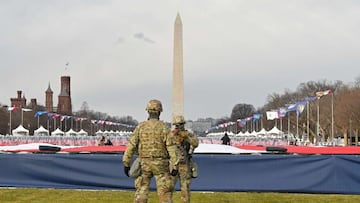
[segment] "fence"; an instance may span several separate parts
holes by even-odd
[[[97,146],[101,136],[38,136],[8,136],[0,135],[0,146],[10,146],[23,144],[38,143],[47,143],[62,146]],[[236,146],[254,146],[258,145],[269,146],[283,146],[288,144],[288,140],[284,138],[260,137],[231,137],[231,145]],[[123,135],[110,135],[109,137],[113,145],[117,146],[126,145],[129,136]],[[210,137],[199,137],[199,142],[206,144],[221,144],[221,136],[214,136]]]

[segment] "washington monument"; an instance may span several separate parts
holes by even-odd
[[[177,115],[184,115],[184,91],[183,70],[183,61],[182,30],[182,23],[180,15],[179,16],[179,12],[176,17],[174,28],[174,50],[173,55],[174,53],[173,60],[173,75],[172,106],[172,117],[176,116]]]

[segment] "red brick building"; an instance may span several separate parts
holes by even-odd
[[[51,90],[50,83],[49,84],[47,89],[45,92],[45,103],[46,111],[49,112],[55,112],[61,114],[68,115],[72,115],[71,93],[70,86],[70,76],[62,76],[61,79],[61,88],[60,93],[58,97],[58,104],[56,109],[54,109],[53,102],[53,91]],[[18,89],[17,94],[17,98],[11,98],[11,106],[14,107],[23,108],[27,106],[26,104],[26,100],[25,95],[22,95],[22,91]],[[31,101],[29,105],[31,108],[35,108],[37,106],[37,102],[35,98],[30,100]]]
[[[53,103],[53,90],[52,92],[50,85],[50,81],[47,89],[45,92],[45,103],[46,111],[49,113],[54,112]]]
[[[22,97],[22,92],[23,91],[19,90],[17,92],[17,98],[13,98],[9,99],[11,100],[11,106],[13,107],[22,108],[26,107],[26,99],[24,94]]]
[[[61,79],[61,88],[60,93],[58,97],[58,100],[57,113],[62,114],[68,115],[72,115],[72,108],[71,99],[70,80],[70,76],[62,76]]]

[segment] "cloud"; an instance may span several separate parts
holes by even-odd
[[[156,43],[154,41],[148,38],[144,38],[144,41],[150,43]]]
[[[135,33],[134,36],[135,38],[140,39],[144,39],[144,34],[142,33]]]
[[[134,36],[134,38],[141,40],[143,40],[148,43],[154,43],[156,42],[151,39],[147,37],[145,37],[144,33],[140,32],[138,33],[136,33],[132,36]]]
[[[122,37],[118,37],[117,42],[116,40],[116,44],[121,44],[125,42],[125,39]]]

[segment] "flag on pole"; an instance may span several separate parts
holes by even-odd
[[[267,118],[267,120],[272,120],[280,118],[279,117],[279,112],[277,111],[268,111],[266,112]]]
[[[54,113],[53,115],[52,113],[52,118],[55,119],[61,116],[60,114]]]
[[[36,112],[34,115],[35,119],[36,118],[47,113],[48,112],[42,111],[38,111],[40,112]]]
[[[299,117],[305,108],[305,106],[306,106],[308,102],[306,101],[300,101],[302,102],[297,102],[296,105],[296,112],[298,117]]]
[[[331,94],[331,90],[325,90],[327,91],[322,91],[316,92],[316,95],[318,99],[319,99],[324,96],[329,94],[330,92]]]
[[[32,109],[30,109],[22,108],[22,111],[27,112],[32,111]]]
[[[317,96],[313,96],[315,97],[307,97],[306,96],[305,101],[311,102],[309,101],[313,101],[317,99]]]
[[[239,120],[238,118],[237,123],[239,128],[242,128],[243,126],[240,118]]]
[[[246,126],[246,119],[241,119],[240,122],[242,126]]]
[[[8,107],[8,111],[15,112],[18,108],[19,107]]]
[[[280,119],[284,117],[285,117],[287,112],[286,107],[281,107],[278,109],[279,117]]]
[[[253,122],[255,122],[260,119],[261,119],[262,115],[263,114],[253,114]]]
[[[297,104],[296,103],[294,104],[290,104],[290,105],[286,107],[286,110],[287,112],[292,111],[296,111],[297,109]]]

